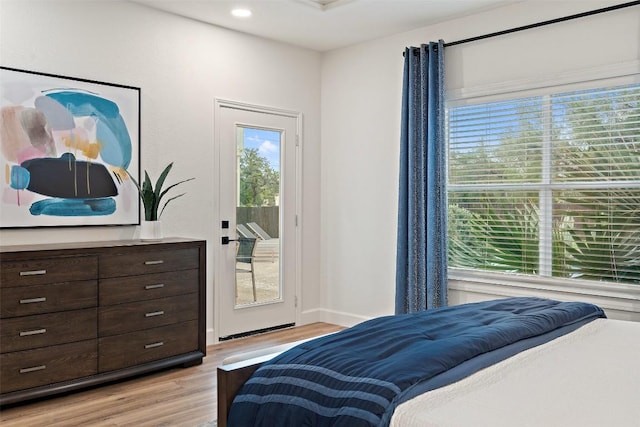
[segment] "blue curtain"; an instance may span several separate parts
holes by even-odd
[[[447,212],[444,125],[443,62],[444,45],[441,39],[439,42],[405,49],[402,108],[398,226],[397,239],[396,296],[395,310],[397,314],[415,312],[447,305]]]

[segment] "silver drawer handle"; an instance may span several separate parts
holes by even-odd
[[[166,285],[163,284],[156,284],[152,285],[147,285],[145,286],[145,290],[157,289],[162,288]]]
[[[33,270],[29,271],[22,271],[19,273],[21,277],[22,276],[26,276],[41,275],[45,275],[47,271],[45,270]]]
[[[41,366],[37,366],[28,368],[23,368],[19,370],[20,375],[21,374],[33,372],[42,370],[46,369],[46,365],[39,365]]]
[[[157,311],[155,312],[150,312],[145,314],[145,317],[151,317],[164,315],[164,311]]]
[[[22,336],[20,337],[27,336],[42,334],[46,333],[46,329],[42,328],[44,329],[40,329],[28,331],[23,331],[18,335]]]
[[[157,342],[155,343],[147,344],[143,347],[146,349],[149,349],[162,346],[165,344],[162,342]]]
[[[19,301],[21,305],[22,304],[26,304],[35,303],[46,302],[46,297],[37,297],[39,298],[34,298],[22,299]]]
[[[156,265],[161,264],[165,261],[161,260],[152,260],[148,261],[145,261],[144,264],[147,265]]]

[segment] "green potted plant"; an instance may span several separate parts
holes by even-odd
[[[167,199],[161,207],[161,201],[168,191],[182,183],[196,179],[194,178],[189,178],[173,184],[162,190],[164,184],[168,174],[173,166],[173,162],[166,166],[158,178],[154,187],[147,171],[145,171],[145,177],[141,186],[130,173],[129,176],[136,187],[144,207],[144,220],[141,225],[140,239],[145,240],[157,240],[162,238],[162,234],[160,218],[168,203],[186,194],[182,193]]]

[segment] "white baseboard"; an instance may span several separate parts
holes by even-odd
[[[299,325],[304,325],[323,321],[322,318],[321,309],[314,309],[301,312],[299,320]]]
[[[307,324],[317,322],[323,322],[346,327],[350,327],[367,320],[371,320],[371,317],[362,316],[328,309],[314,309],[302,313],[301,320],[301,324]]]
[[[214,329],[212,328],[206,330],[206,340],[207,346],[215,344],[217,344],[217,342]]]

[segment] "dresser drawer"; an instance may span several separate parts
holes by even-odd
[[[35,387],[97,374],[97,345],[96,340],[89,340],[80,342],[37,349],[4,354],[0,354],[0,387],[3,393]]]
[[[70,310],[93,307],[97,307],[97,280],[73,282],[0,289],[0,317],[5,318]]]
[[[103,338],[99,338],[99,372],[105,372],[141,364],[189,352],[198,350],[198,325],[196,320],[172,325]]]
[[[170,272],[118,278],[101,279],[99,285],[99,302],[101,306],[153,299],[190,293],[194,293],[198,291],[199,279],[199,270],[186,270],[184,271]]]
[[[144,251],[138,251],[130,253],[112,254],[106,254],[100,255],[100,278],[118,277],[136,275],[173,271],[196,269],[199,268],[199,252],[198,248],[189,248],[187,249]]]
[[[97,316],[97,308],[81,310],[4,319],[0,324],[0,353],[5,353],[67,343],[97,338],[96,328]]]
[[[3,261],[0,265],[0,287],[4,288],[11,287],[29,286],[50,283],[66,282],[71,281],[97,279],[98,273],[98,258],[95,256],[81,256],[79,257],[61,257],[42,259],[18,261]]]
[[[197,293],[185,295],[138,302],[129,303],[99,308],[99,337],[126,333],[138,330],[147,329],[197,319],[198,315],[198,297]]]

